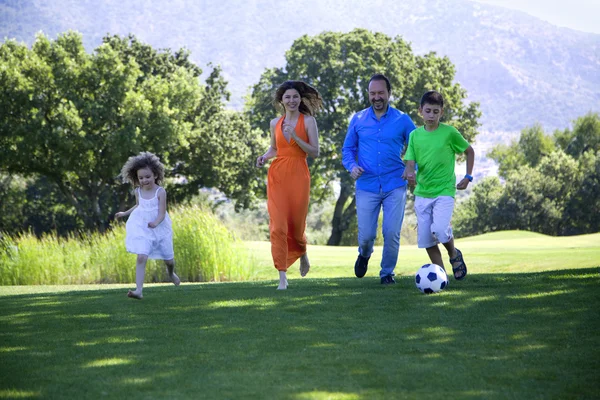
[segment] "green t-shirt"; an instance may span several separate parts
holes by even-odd
[[[456,190],[455,161],[455,155],[463,152],[469,147],[469,143],[465,140],[458,130],[449,125],[441,123],[435,131],[429,132],[422,126],[412,131],[410,135],[408,146],[404,160],[413,160],[417,165],[416,179],[417,183],[414,194],[421,197],[430,198],[441,196],[455,196]]]

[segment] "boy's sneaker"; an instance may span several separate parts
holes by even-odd
[[[388,275],[381,278],[381,283],[382,285],[386,285],[395,284],[396,283],[393,277],[394,276]]]
[[[354,266],[355,272],[356,277],[361,278],[366,274],[368,268],[368,264],[370,257],[363,257],[363,256],[359,254]]]

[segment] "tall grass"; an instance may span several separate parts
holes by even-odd
[[[124,246],[125,232],[124,223],[118,223],[109,231],[103,234],[96,233],[83,237],[75,237],[61,238],[54,234],[48,234],[38,239],[33,234],[28,233],[13,237],[5,236],[0,241],[0,285],[75,284],[100,283],[126,283],[135,281],[135,267],[136,255],[127,253]],[[176,270],[182,280],[196,282],[238,280],[248,279],[252,274],[252,260],[246,249],[224,226],[211,212],[197,206],[175,208],[170,213],[173,221]],[[146,282],[161,282],[167,279],[164,264],[161,260],[149,260],[146,272]]]
[[[238,241],[216,216],[198,206],[192,206],[183,208],[177,208],[172,216],[174,229],[174,244],[176,255],[176,268],[180,277],[185,280],[196,282],[238,280],[244,280],[249,278],[252,273],[253,260],[249,257],[247,249],[242,242]]]

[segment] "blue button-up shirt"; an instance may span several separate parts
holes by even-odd
[[[373,192],[387,192],[406,185],[406,181],[402,177],[405,166],[402,160],[402,154],[408,143],[410,133],[416,128],[410,117],[406,114],[388,105],[386,113],[378,120],[371,106],[355,114],[350,123],[344,143],[342,151],[344,166],[350,173],[355,166],[363,167],[364,171],[355,184],[357,189]]]

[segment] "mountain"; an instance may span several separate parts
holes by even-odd
[[[520,12],[464,0],[330,0],[326,1],[254,0],[191,1],[181,0],[80,0],[0,0],[0,36],[31,44],[37,31],[42,31],[52,38],[69,29],[81,32],[86,46],[91,52],[106,34],[126,35],[130,33],[157,48],[190,49],[192,60],[203,68],[208,62],[221,65],[233,96],[230,107],[241,109],[244,96],[266,68],[284,66],[284,57],[294,40],[303,34],[315,35],[323,31],[347,31],[360,27],[394,36],[399,35],[411,43],[415,53],[422,54],[432,51],[448,56],[456,66],[456,80],[468,90],[469,100],[481,102],[483,130],[501,136],[500,132],[514,132],[538,122],[548,131],[569,127],[572,120],[588,112],[600,110],[600,35],[560,28]]]

